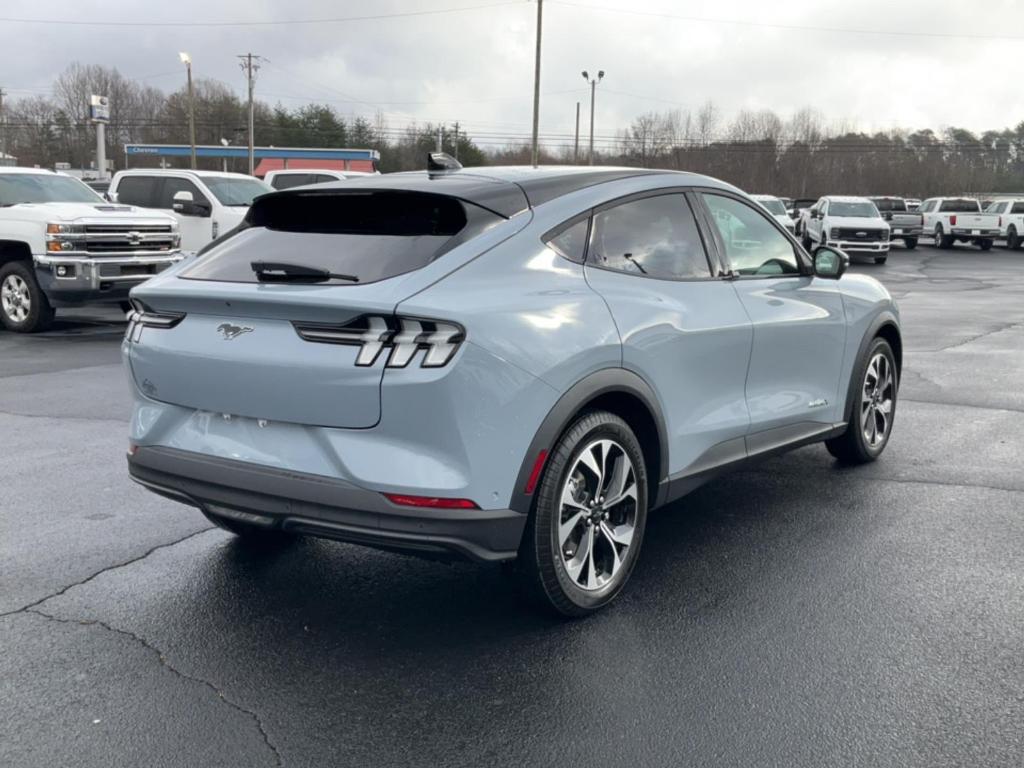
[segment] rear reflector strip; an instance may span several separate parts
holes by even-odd
[[[467,499],[432,497],[417,496],[385,493],[384,496],[392,503],[399,506],[444,509],[479,509],[473,501]]]
[[[532,494],[535,489],[548,454],[547,449],[542,449],[538,454],[532,469],[524,490],[527,495]]]

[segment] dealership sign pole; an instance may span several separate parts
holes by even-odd
[[[96,162],[99,180],[107,179],[107,170],[105,140],[105,126],[109,121],[109,100],[107,96],[92,95],[90,103],[90,121],[96,125],[96,137],[97,141],[96,156]]]

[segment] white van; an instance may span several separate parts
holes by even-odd
[[[137,169],[121,171],[115,174],[108,193],[110,199],[119,203],[163,211],[175,217],[179,223],[182,251],[197,251],[217,237],[241,223],[255,197],[275,191],[272,187],[260,180],[244,174],[197,170]]]
[[[285,169],[268,171],[263,180],[276,190],[290,189],[294,187],[341,181],[346,179],[376,175],[375,173],[358,171],[342,171],[326,169]]]

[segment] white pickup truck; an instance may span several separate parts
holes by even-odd
[[[9,331],[28,332],[43,330],[52,322],[56,308],[91,303],[126,303],[130,289],[181,259],[178,227],[173,218],[130,206],[110,204],[79,180],[42,169],[2,167],[0,171],[0,320]]]
[[[951,248],[956,241],[975,243],[983,250],[988,250],[992,247],[994,239],[1000,236],[998,215],[991,213],[982,213],[978,199],[965,198],[939,197],[927,199],[921,205],[920,211],[923,217],[923,235],[933,237],[935,246],[942,249]]]
[[[996,214],[998,218],[998,225],[1000,232],[999,238],[1005,238],[1007,248],[1013,250],[1019,250],[1024,242],[1024,199],[1005,199],[992,202],[985,210],[986,213]]]
[[[275,191],[271,186],[256,178],[244,174],[184,169],[133,169],[117,172],[112,181],[107,195],[118,202],[158,210],[175,218],[180,225],[182,251],[194,252],[241,223],[255,197]]]
[[[824,196],[806,212],[801,226],[803,246],[808,250],[816,246],[827,246],[840,249],[851,256],[862,255],[870,257],[878,265],[886,262],[890,247],[890,226],[883,219],[875,205],[868,198],[847,196]]]

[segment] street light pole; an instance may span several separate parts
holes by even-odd
[[[579,160],[579,132],[580,110],[580,102],[576,101],[575,126],[574,147],[573,162],[574,164],[578,164]]]
[[[542,26],[543,10],[543,0],[537,0],[535,69],[533,103],[532,150],[532,166],[537,167],[539,163],[539,111],[540,95]]]
[[[590,129],[588,159],[588,164],[593,166],[594,144],[595,106],[596,96],[596,86],[603,78],[605,74],[604,70],[599,70],[596,78],[591,79],[587,71],[582,72],[583,78],[589,82],[591,87]]]
[[[190,167],[194,170],[197,168],[195,126],[194,111],[194,95],[192,73],[192,64],[190,55],[186,52],[179,52],[179,57],[182,63],[186,64],[187,78],[187,85],[189,109],[189,121],[190,143],[191,152],[190,157],[191,163]]]

